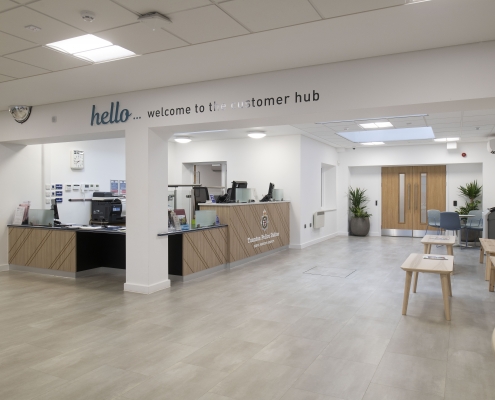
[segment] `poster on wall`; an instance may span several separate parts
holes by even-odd
[[[121,180],[120,182],[119,180],[119,194],[122,195],[126,195],[126,182],[125,180]]]
[[[118,180],[110,180],[110,190],[113,196],[114,194],[116,197],[119,193],[119,187]]]

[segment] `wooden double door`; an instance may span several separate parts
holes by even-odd
[[[428,219],[426,210],[433,209],[445,211],[446,203],[446,166],[404,166],[400,167],[382,167],[382,236],[404,236],[423,237],[426,231]]]

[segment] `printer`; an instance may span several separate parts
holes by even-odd
[[[113,196],[111,192],[94,192],[91,203],[91,219],[90,223],[108,224],[125,223],[126,221],[126,199],[123,197],[119,197]]]

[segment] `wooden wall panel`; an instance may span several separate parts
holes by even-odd
[[[262,204],[258,203],[246,205],[217,206],[213,205],[200,205],[201,209],[210,210],[215,210],[219,217],[220,223],[228,225],[229,235],[229,247],[230,253],[229,262],[234,262],[272,250],[289,245],[290,241],[290,203],[286,202],[275,202]],[[262,228],[261,223],[264,210],[266,211],[268,219],[268,226],[265,232]],[[261,239],[249,243],[248,238],[252,239],[257,238]],[[272,237],[272,233],[279,235]]]
[[[200,231],[183,233],[183,276],[185,276],[224,264],[228,263],[228,227],[217,228]]]
[[[70,272],[76,272],[76,233],[69,231],[58,231],[49,229],[31,228],[23,228],[9,227],[9,264],[56,270]]]

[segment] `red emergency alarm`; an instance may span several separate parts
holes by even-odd
[[[462,157],[466,157],[468,155],[466,153],[462,153]]]

